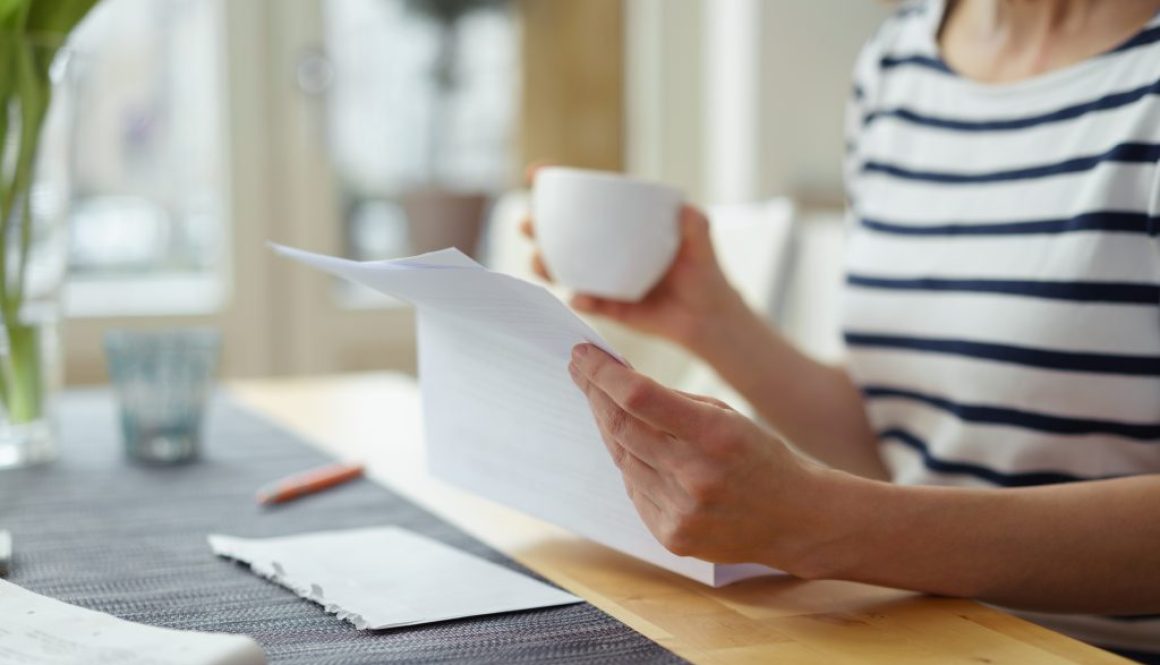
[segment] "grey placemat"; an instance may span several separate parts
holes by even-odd
[[[111,396],[102,390],[67,394],[62,405],[62,459],[42,468],[0,471],[0,527],[13,531],[16,555],[10,580],[34,591],[131,620],[175,628],[246,633],[258,639],[274,664],[440,663],[680,663],[684,661],[589,604],[486,617],[380,632],[361,632],[311,604],[231,563],[213,556],[204,540],[208,531],[250,536],[280,535],[314,530],[397,524],[518,570],[524,569],[454,527],[366,479],[271,510],[258,509],[253,498],[256,488],[270,480],[326,462],[326,458],[287,432],[221,398],[211,408],[204,461],[184,467],[144,468],[122,461]]]

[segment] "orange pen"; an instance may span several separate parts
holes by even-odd
[[[360,464],[336,463],[290,476],[258,491],[257,497],[260,504],[269,505],[282,503],[331,488],[362,476],[364,472],[364,466]]]

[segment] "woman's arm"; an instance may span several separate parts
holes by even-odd
[[[820,567],[812,574],[948,595],[977,598],[1010,607],[1055,612],[1119,614],[1160,613],[1160,475],[1003,490],[893,486],[877,482],[850,482],[849,477],[833,483],[835,504],[828,509],[846,514],[840,535],[819,554]]]
[[[681,214],[681,245],[674,262],[658,285],[641,302],[622,302],[579,295],[572,300],[578,310],[610,318],[636,330],[666,338],[705,359],[793,444],[805,453],[834,467],[872,478],[886,478],[859,393],[842,369],[823,365],[800,353],[747,307],[720,270],[710,238],[708,219],[699,210],[686,205]],[[533,267],[541,276],[550,279],[546,266],[537,255]],[[534,238],[534,225],[530,219],[524,225],[525,234]]]
[[[574,353],[570,371],[590,402],[605,442],[622,473],[629,496],[654,535],[673,552],[719,562],[761,562],[803,577],[846,579],[940,594],[978,598],[1010,606],[1051,611],[1131,614],[1160,612],[1160,475],[1011,490],[895,486],[820,466],[795,454],[780,441],[724,405],[669,390],[623,366],[595,347],[581,344]]]
[[[888,475],[877,449],[876,439],[868,421],[860,392],[842,367],[823,364],[805,355],[782,337],[737,297],[723,300],[718,314],[685,343],[688,349],[708,362],[721,376],[750,402],[767,422],[773,424],[782,436],[803,452],[832,467],[870,478],[887,479]]]

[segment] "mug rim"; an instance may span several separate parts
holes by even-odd
[[[684,197],[682,192],[677,188],[671,185],[619,172],[568,166],[553,166],[541,167],[536,173],[533,187],[538,182],[540,177],[548,175],[555,175],[592,180],[609,183],[637,185],[650,188],[660,189],[673,194],[683,201]]]

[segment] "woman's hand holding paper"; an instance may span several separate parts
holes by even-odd
[[[629,495],[649,529],[666,548],[675,553],[721,563],[754,562],[771,565],[801,576],[810,576],[818,536],[825,533],[838,474],[799,456],[776,437],[719,401],[671,390],[624,366],[593,345],[575,347],[569,369],[575,382],[586,394],[607,447],[622,474]]]

